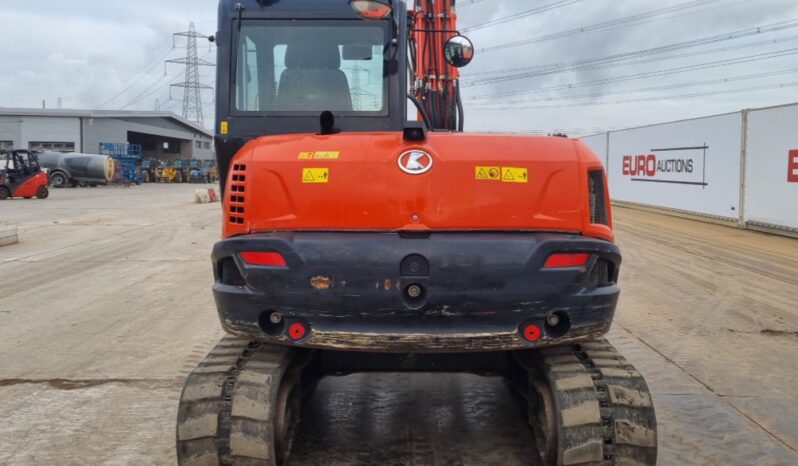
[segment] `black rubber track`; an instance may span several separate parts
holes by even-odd
[[[189,376],[183,389],[178,410],[176,439],[178,463],[183,466],[206,466],[229,465],[274,466],[282,463],[283,458],[277,458],[274,447],[274,408],[280,383],[291,362],[293,351],[289,348],[265,345],[245,339],[229,336],[222,339]]]
[[[642,375],[608,342],[602,338],[591,342],[562,347],[516,353],[520,364],[529,371],[529,390],[533,390],[535,378],[547,384],[551,391],[556,417],[556,450],[552,456],[544,459],[548,464],[563,466],[583,465],[606,466],[634,465],[639,466],[652,466],[656,464],[657,450],[656,417],[650,394]],[[530,392],[527,399],[534,400],[535,394]]]

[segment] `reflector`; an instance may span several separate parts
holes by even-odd
[[[557,253],[549,256],[545,264],[544,268],[551,268],[574,267],[582,266],[586,264],[590,256],[588,253]]]
[[[391,14],[392,8],[389,0],[349,0],[350,5],[358,15],[365,19],[372,20],[379,20],[387,17]]]
[[[290,325],[288,331],[289,338],[296,340],[300,340],[306,336],[307,330],[304,324],[299,322],[295,322]]]
[[[524,327],[523,334],[524,338],[529,341],[535,341],[539,339],[541,334],[541,330],[537,325],[533,324],[529,324]]]
[[[285,267],[287,265],[285,259],[280,253],[274,252],[250,251],[239,253],[246,263],[254,265],[273,266]]]

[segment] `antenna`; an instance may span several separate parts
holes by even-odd
[[[205,89],[213,90],[212,86],[201,84],[199,80],[199,66],[215,66],[214,63],[199,58],[197,50],[197,38],[207,38],[207,36],[196,32],[195,25],[191,21],[188,31],[173,34],[173,43],[176,43],[178,37],[185,37],[187,44],[187,53],[185,58],[166,60],[166,63],[185,64],[185,79],[183,82],[171,84],[170,87],[180,87],[184,89],[182,117],[189,121],[193,121],[204,127],[204,121],[201,91]]]

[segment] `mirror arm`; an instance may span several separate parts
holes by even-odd
[[[464,132],[464,109],[460,91],[459,80],[456,80],[455,83],[456,101],[458,116],[458,121],[457,132]]]

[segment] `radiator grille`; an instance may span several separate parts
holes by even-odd
[[[616,280],[617,280],[615,267],[613,263],[604,259],[598,259],[591,269],[589,270],[587,280],[585,286],[588,288],[596,288],[609,286],[615,284]]]
[[[592,170],[588,172],[589,186],[590,218],[591,223],[596,224],[608,225],[608,217],[605,187],[603,170]]]
[[[231,174],[231,180],[229,188],[228,207],[229,223],[236,225],[244,225],[246,182],[246,170],[247,166],[244,164],[234,164]]]
[[[229,257],[222,260],[220,266],[220,274],[221,282],[228,285],[241,286],[245,285],[245,281],[238,267],[232,257]]]

